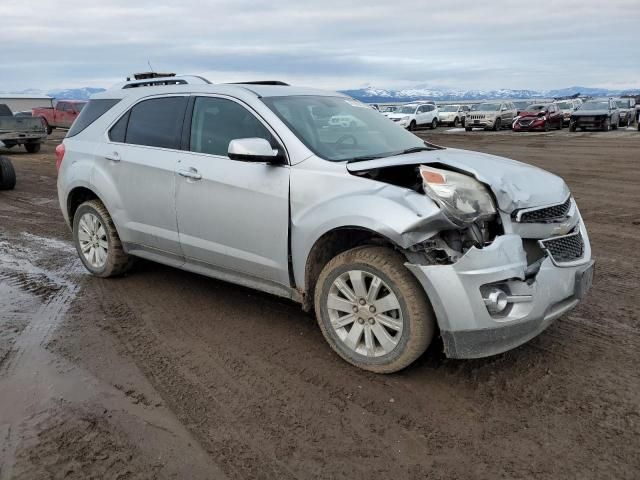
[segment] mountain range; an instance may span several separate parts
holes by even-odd
[[[561,89],[540,91],[534,90],[503,89],[495,90],[477,90],[471,89],[467,90],[442,87],[435,88],[422,85],[399,90],[375,88],[369,85],[359,89],[345,90],[341,92],[366,103],[403,102],[421,100],[452,101],[498,99],[520,99],[543,98],[555,98],[579,94],[595,97],[619,96],[625,94],[640,94],[640,89],[622,91],[599,88],[594,88],[575,86]]]
[[[578,93],[595,97],[619,96],[625,94],[640,94],[640,89],[628,90],[615,90],[577,86],[553,90],[499,89],[500,90],[457,89],[442,87],[431,87],[423,85],[402,89],[382,89],[367,85],[358,89],[345,90],[341,92],[366,103],[405,102],[420,100],[453,101],[472,100],[503,99],[553,98],[573,95]],[[87,99],[93,94],[105,91],[105,88],[85,87],[73,89],[61,89],[46,91],[31,89],[10,93],[48,95],[57,99]]]

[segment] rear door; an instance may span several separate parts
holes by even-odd
[[[181,247],[188,262],[213,266],[221,270],[235,272],[286,286],[290,285],[288,263],[289,194],[289,166],[231,160],[227,155],[229,142],[234,139],[247,138],[265,138],[276,148],[280,144],[269,126],[244,104],[234,99],[220,96],[198,96],[192,100],[192,112],[187,120],[188,142],[177,166],[176,206]]]
[[[115,194],[109,209],[116,223],[123,241],[130,244],[129,249],[141,248],[181,258],[175,209],[175,172],[179,154],[181,136],[188,96],[180,95],[147,98],[137,103],[110,128],[107,142],[100,142],[96,154],[99,164],[95,174],[106,177],[101,182],[109,182]]]

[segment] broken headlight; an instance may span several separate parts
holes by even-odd
[[[424,166],[420,166],[420,173],[423,180],[423,186],[425,193],[439,205],[450,220],[459,225],[467,225],[482,219],[487,219],[495,215],[496,209],[492,198],[486,187],[475,179],[469,176],[455,172]]]

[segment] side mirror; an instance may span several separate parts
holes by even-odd
[[[273,149],[271,145],[266,139],[260,138],[243,138],[231,140],[228,147],[228,157],[233,160],[275,164],[281,164],[285,163],[284,155],[277,149]]]

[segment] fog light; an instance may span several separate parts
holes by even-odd
[[[501,289],[496,287],[492,287],[485,293],[484,297],[484,301],[488,311],[492,314],[498,314],[504,311],[508,305],[508,297],[506,293]]]

